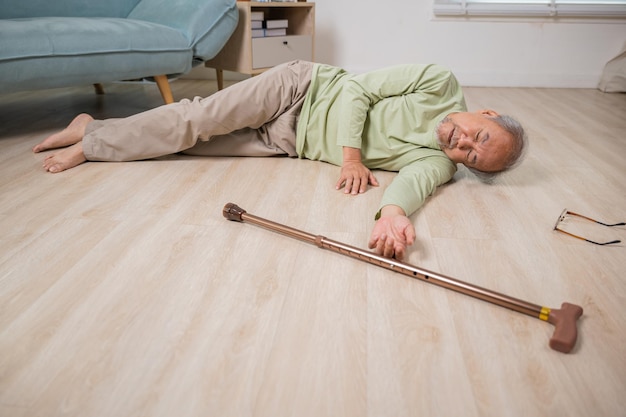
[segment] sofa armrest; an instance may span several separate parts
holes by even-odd
[[[180,31],[190,41],[189,46],[193,48],[195,59],[206,60],[211,59],[220,51],[235,29],[238,21],[238,12],[235,0],[140,0],[128,16],[129,19],[143,20],[171,27]]]

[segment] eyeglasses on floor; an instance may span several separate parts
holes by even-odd
[[[575,238],[591,243],[602,246],[607,245],[619,243],[622,241],[620,240],[614,240],[606,242],[599,242],[588,239],[566,231],[559,228],[560,223],[565,220],[566,216],[575,216],[607,227],[622,226],[626,225],[625,222],[616,223],[612,224],[602,222],[580,214],[564,209],[559,216],[554,226],[554,230]]]

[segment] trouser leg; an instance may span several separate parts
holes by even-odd
[[[213,156],[254,156],[258,157],[277,156],[297,156],[296,147],[297,120],[304,100],[303,96],[294,102],[292,106],[278,117],[258,128],[246,128],[222,135],[213,136],[207,141],[199,141],[191,148],[182,152],[188,155]]]
[[[83,140],[83,150],[88,160],[111,161],[126,161],[152,158],[187,150],[195,146],[198,140],[210,142],[214,138],[227,143],[227,138],[244,137],[250,140],[259,140],[270,149],[279,149],[273,153],[295,155],[295,122],[310,83],[313,63],[297,61],[280,65],[258,76],[233,85],[204,99],[184,100],[122,119],[113,119],[91,123]],[[275,135],[271,133],[287,131],[291,125],[292,137],[281,138],[280,134]],[[244,155],[237,148],[237,154]]]

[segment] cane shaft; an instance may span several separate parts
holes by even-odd
[[[297,239],[313,244],[316,243],[317,236],[313,234],[303,231],[284,225],[262,218],[246,213],[242,213],[242,220],[285,235]]]
[[[321,236],[317,236],[317,246],[337,252],[387,269],[417,279],[480,299],[537,318],[542,314],[543,307],[465,282],[431,271],[414,266],[403,262],[388,258],[339,242]]]
[[[236,212],[236,216],[227,216],[232,220],[245,221],[288,236],[316,245],[321,248],[327,249],[348,256],[403,274],[412,278],[418,279],[486,301],[535,317],[540,318],[545,309],[541,306],[527,302],[440,274],[413,266],[403,262],[381,256],[374,253],[321,236],[306,232],[253,215],[241,209],[241,212]]]

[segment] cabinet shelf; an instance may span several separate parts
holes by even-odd
[[[314,61],[315,13],[315,3],[303,1],[293,2],[262,2],[238,1],[239,21],[237,28],[222,50],[212,59],[205,63],[205,67],[217,69],[218,89],[223,89],[223,71],[227,70],[252,75],[259,74],[278,64],[298,59]],[[286,19],[288,23],[286,36],[252,38],[252,23],[251,15],[253,11],[262,11],[265,19]]]

